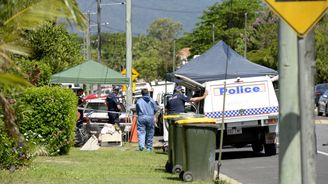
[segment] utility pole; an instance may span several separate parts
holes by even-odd
[[[280,142],[279,165],[279,183],[284,184],[295,183],[312,184],[316,184],[316,164],[315,160],[316,154],[314,119],[313,108],[314,110],[313,95],[313,86],[313,77],[315,61],[314,56],[314,34],[311,30],[304,38],[298,37],[296,33],[284,22],[280,19],[279,30],[279,60],[280,92],[279,96],[280,100],[279,137]]]
[[[313,28],[318,21],[324,16],[328,7],[326,1],[299,1],[281,0],[277,1],[269,0],[265,0],[268,5],[280,16],[279,29],[279,68],[280,88],[279,92],[280,102],[279,107],[280,111],[279,116],[279,138],[280,142],[279,155],[279,184],[286,184],[293,183],[312,184],[316,184],[316,144],[314,118],[313,85],[314,81],[313,79],[315,68],[314,35]],[[312,14],[314,9],[317,14]]]
[[[84,36],[82,49],[84,58],[85,60],[87,57],[87,32],[83,32]]]
[[[279,109],[280,110],[279,117],[279,184],[301,183],[302,178],[301,173],[301,137],[299,120],[300,122],[300,109],[299,111],[300,104],[298,94],[299,83],[298,80],[298,66],[297,35],[283,20],[280,20],[279,25],[279,97],[279,102],[280,100]]]
[[[315,146],[316,140],[315,136],[314,115],[313,111],[314,107],[313,99],[314,91],[309,89],[314,89],[313,83],[314,79],[315,60],[314,47],[315,49],[314,38],[314,32],[312,29],[304,38],[298,37],[297,46],[298,44],[298,53],[299,77],[298,75],[299,83],[299,97],[300,107],[301,141],[301,155],[302,177],[302,184],[316,184],[316,145]]]
[[[86,44],[87,56],[87,60],[90,60],[91,59],[91,55],[90,40],[90,25],[91,21],[89,20],[91,20],[91,16],[89,11],[88,10],[87,16],[88,22],[87,27]]]
[[[173,43],[173,64],[172,62],[173,69],[172,67],[174,73],[175,70],[175,66],[176,58],[176,41],[174,38]]]
[[[126,77],[129,78],[129,84],[126,93],[126,102],[127,107],[131,107],[132,103],[132,28],[131,23],[132,25],[131,18],[131,0],[126,0]]]
[[[98,42],[97,47],[98,45],[97,50],[98,50],[97,55],[97,59],[98,63],[101,63],[101,0],[97,0],[97,32]],[[97,86],[97,94],[99,98],[101,94],[101,87],[99,83]]]
[[[244,30],[244,56],[246,59],[247,51],[247,29],[246,31],[247,27],[247,11],[245,14],[245,23],[244,27],[245,25]]]
[[[97,40],[98,38],[97,51],[98,49],[97,55],[98,53],[97,57],[98,55],[97,60],[100,64],[101,62],[101,0],[97,0],[97,38],[98,36]]]
[[[214,46],[215,40],[215,26],[212,22],[212,40]]]

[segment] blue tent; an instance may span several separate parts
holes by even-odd
[[[215,45],[203,54],[191,60],[172,74],[176,75],[180,75],[191,79],[199,83],[203,83],[209,81],[227,79],[240,77],[241,78],[245,77],[249,77],[271,75],[278,75],[277,71],[254,63],[241,56],[237,53],[229,46],[225,42],[221,41]],[[227,70],[225,69],[227,65]]]

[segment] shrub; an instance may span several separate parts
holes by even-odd
[[[41,87],[28,88],[21,96],[17,97],[16,112],[18,125],[22,134],[27,135],[31,133],[34,135],[40,135],[42,138],[34,140],[39,144],[44,144],[47,150],[50,155],[67,154],[74,141],[74,132],[76,121],[76,114],[77,96],[69,89],[65,89],[58,87]],[[44,142],[40,141],[44,139]]]
[[[51,77],[51,68],[46,64],[45,63],[33,60],[32,61],[22,58],[17,62],[17,63],[25,74],[27,75],[23,76],[30,82],[34,85],[39,87],[42,86],[48,85]]]
[[[32,152],[33,148],[32,147],[34,146],[29,143],[31,142],[24,142],[16,141],[11,138],[5,133],[3,129],[1,129],[0,132],[0,168],[8,169],[13,170],[18,167],[21,166],[25,165],[29,165],[31,161],[34,157]]]

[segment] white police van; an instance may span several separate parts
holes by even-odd
[[[237,147],[242,147],[250,143],[254,152],[260,152],[264,149],[266,155],[276,155],[276,143],[278,116],[279,111],[278,106],[278,102],[272,82],[270,78],[266,76],[262,77],[256,77],[232,79],[214,81],[206,82],[205,84],[208,94],[204,102],[204,114],[208,117],[217,119],[217,123],[224,123],[224,130],[223,145],[231,145]]]

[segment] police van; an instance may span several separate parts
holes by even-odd
[[[262,151],[264,149],[266,155],[276,155],[278,112],[279,114],[278,102],[271,79],[267,76],[263,76],[261,77],[255,77],[231,79],[206,82],[205,87],[208,92],[208,95],[204,101],[203,111],[206,116],[211,118],[215,118],[217,123],[223,123],[224,125],[223,145],[231,145],[237,147],[242,147],[251,143],[253,151],[257,153]]]

